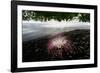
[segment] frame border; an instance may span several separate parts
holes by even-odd
[[[41,2],[26,1],[11,1],[11,72],[19,72],[32,71],[36,71],[51,70],[66,69],[82,68],[97,67],[97,6],[95,5],[88,5],[74,4],[69,4],[55,3]],[[94,39],[94,49],[95,47],[94,54],[94,64],[89,64],[75,65],[71,65],[57,66],[42,67],[35,67],[21,68],[17,68],[17,5],[21,5],[36,6],[40,6],[55,7],[60,7],[67,8],[65,7],[70,8],[74,8],[89,9],[94,9],[94,26],[95,24],[94,29],[94,36],[95,34]]]

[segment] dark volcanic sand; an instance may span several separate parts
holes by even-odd
[[[47,46],[48,42],[50,39],[50,37],[49,36],[45,37],[42,37],[38,39],[27,41],[23,42],[23,48],[22,61],[25,62],[41,61],[47,61],[62,60],[69,60],[84,59],[89,59],[90,57],[90,30],[76,30],[68,32],[63,32],[64,36],[70,37],[70,39],[75,47],[78,49],[72,53],[68,54],[69,55],[64,55],[63,59],[57,58],[52,58],[48,53]]]

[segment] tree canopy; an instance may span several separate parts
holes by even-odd
[[[22,13],[22,19],[25,20],[32,20],[39,21],[37,20],[42,21],[48,21],[52,19],[59,21],[66,20],[66,21],[75,19],[79,19],[79,21],[86,22],[90,22],[90,14],[88,13],[78,13],[64,12],[55,12],[41,11],[37,11],[27,10],[23,10]]]

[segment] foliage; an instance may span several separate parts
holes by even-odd
[[[27,10],[23,10],[22,13],[22,19],[25,20],[34,20],[39,21],[37,20],[42,21],[48,21],[52,19],[59,21],[66,20],[66,21],[74,19],[79,19],[79,21],[85,22],[89,22],[90,20],[90,14],[88,13],[78,13],[64,12],[55,12],[41,11],[33,11]]]

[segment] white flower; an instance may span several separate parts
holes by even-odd
[[[60,48],[65,45],[67,41],[65,37],[59,36],[53,39],[52,40],[51,42],[52,46],[59,48]]]

